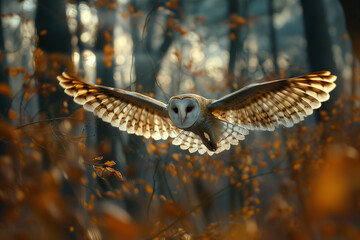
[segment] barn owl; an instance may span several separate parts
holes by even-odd
[[[72,96],[76,103],[83,105],[85,109],[92,112],[98,117],[123,131],[155,140],[173,138],[172,144],[179,145],[181,149],[187,150],[191,153],[198,151],[201,155],[206,152],[210,155],[229,149],[231,145],[237,145],[252,130],[265,130],[272,131],[280,125],[291,127],[313,113],[313,109],[319,108],[323,102],[329,99],[329,94],[336,86],[334,82],[337,77],[328,71],[321,71],[298,77],[271,81],[250,85],[216,100],[206,98],[196,94],[184,94],[171,97],[167,105],[148,96],[135,92],[118,89],[87,83],[64,72],[61,76],[56,77],[68,95]]]

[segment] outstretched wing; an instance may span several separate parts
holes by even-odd
[[[329,92],[333,90],[336,86],[334,82],[337,78],[335,75],[331,75],[329,71],[321,71],[294,78],[271,81],[258,84],[250,85],[213,102],[208,107],[210,112],[217,118],[251,130],[271,130],[280,125],[290,127],[303,120],[307,116],[313,113],[313,109],[319,108],[323,102],[329,99]]]
[[[84,106],[85,109],[92,112],[98,117],[123,131],[126,131],[130,134],[134,134],[157,140],[162,139],[167,139],[169,136],[173,138],[180,134],[180,129],[173,125],[169,117],[167,109],[165,104],[150,97],[138,93],[91,84],[82,81],[64,72],[62,76],[58,76],[57,78],[61,86],[65,89],[65,93],[73,97],[75,102]]]

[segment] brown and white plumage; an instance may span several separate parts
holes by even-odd
[[[290,127],[303,120],[307,116],[313,113],[313,109],[319,108],[323,102],[329,99],[329,92],[335,88],[336,76],[332,75],[327,71],[313,73],[299,77],[272,81],[250,85],[216,100],[208,99],[196,94],[185,94],[172,97],[167,105],[150,97],[134,92],[117,89],[86,83],[66,73],[57,78],[67,94],[73,97],[75,102],[84,106],[85,110],[92,111],[98,117],[123,131],[156,140],[161,139],[174,138],[172,143],[192,152],[207,153],[211,155],[229,149],[231,145],[237,145],[239,141],[244,140],[249,130],[266,130],[271,131],[280,125]]]
[[[82,81],[64,72],[62,76],[58,76],[59,84],[65,89],[65,93],[73,97],[75,102],[84,106],[85,109],[92,112],[98,117],[123,131],[126,131],[130,134],[134,134],[148,138],[152,138],[156,140],[165,139],[169,137],[176,137],[181,131],[172,124],[167,111],[166,104],[144,95],[138,93],[91,84]]]

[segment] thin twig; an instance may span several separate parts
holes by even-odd
[[[161,160],[160,157],[158,157],[156,163],[154,172],[152,178],[153,183],[152,186],[152,191],[147,207],[147,218],[149,221],[149,214],[150,208],[154,194],[155,194],[156,180],[156,174],[158,170]]]
[[[63,117],[57,117],[59,118],[46,119],[33,122],[32,122],[18,126],[17,125],[16,129],[20,129],[28,126],[40,123],[57,121],[58,120],[71,119],[75,120],[77,118]]]
[[[185,213],[177,218],[170,224],[165,228],[161,230],[152,236],[146,239],[149,239],[147,240],[153,239],[157,237],[164,232],[168,230],[184,218],[188,216],[201,206],[205,205],[210,202],[215,198],[222,194],[223,193],[231,187],[231,184],[228,184],[228,185],[212,194],[210,196],[193,207],[186,213]],[[244,180],[245,181],[255,178],[275,173],[289,169],[290,166],[289,166],[279,169],[274,169],[270,171],[255,175],[249,177],[248,179]]]

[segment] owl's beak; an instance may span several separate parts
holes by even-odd
[[[185,124],[183,123],[185,122],[187,117],[187,113],[185,113],[185,117],[184,118],[181,111],[179,111],[180,118],[181,122],[181,124]]]

